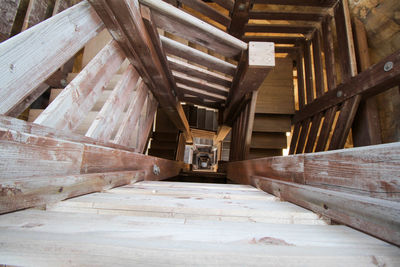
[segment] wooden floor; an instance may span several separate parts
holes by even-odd
[[[400,266],[400,249],[345,226],[328,224],[316,214],[292,204],[283,201],[250,186],[225,184],[207,184],[168,182],[141,182],[135,184],[110,190],[102,193],[96,193],[75,198],[49,206],[45,210],[31,209],[0,216],[0,264],[24,266],[124,265],[135,266],[191,266],[195,265],[222,266]]]

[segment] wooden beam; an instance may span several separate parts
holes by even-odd
[[[54,0],[30,0],[21,31],[24,31],[29,28],[41,22],[50,17],[51,17],[54,7]]]
[[[113,141],[111,142],[121,145],[130,147],[131,146],[135,146],[131,142],[133,132],[138,123],[143,106],[145,102],[148,89],[144,83],[140,81],[137,88],[135,92],[134,99],[130,104],[121,124],[119,128]]]
[[[205,16],[221,24],[226,27],[230,27],[229,26],[231,22],[231,18],[221,13],[216,9],[212,7],[200,0],[179,0],[179,2],[201,13]]]
[[[228,105],[224,112],[224,122],[233,122],[234,118],[234,113],[238,110],[238,106],[246,94],[259,89],[258,88],[265,79],[269,72],[275,65],[274,44],[266,42],[250,42],[248,54],[242,56],[241,60],[238,66],[238,71],[233,83],[228,100]],[[259,56],[263,54],[263,58]]]
[[[11,34],[12,29],[15,19],[16,21],[17,12],[19,7],[23,1],[19,0],[14,0],[12,1],[2,2],[2,16],[0,16],[0,42],[2,42],[9,38]]]
[[[88,112],[90,111],[107,84],[115,73],[120,67],[125,58],[124,54],[116,41],[110,41],[89,63],[48,107],[42,112],[34,122],[46,126],[68,131],[74,131],[84,119]]]
[[[163,47],[167,53],[186,59],[197,64],[199,64],[211,69],[233,76],[236,71],[236,66],[230,63],[208,54],[200,51],[166,37],[159,35],[162,42]]]
[[[312,41],[308,40],[305,42],[304,51],[304,58],[305,78],[305,85],[306,83],[305,91],[306,95],[307,105],[311,103],[314,99],[314,93],[313,72],[313,68],[311,50],[311,42]]]
[[[290,33],[307,34],[311,32],[316,28],[312,27],[314,26],[291,25],[281,24],[259,24],[251,23],[245,25],[245,32],[266,33]]]
[[[308,137],[304,152],[305,153],[309,153],[313,152],[313,148],[314,148],[317,137],[318,132],[323,115],[322,113],[319,113],[312,118],[311,126]]]
[[[250,148],[252,139],[254,123],[255,116],[255,112],[257,99],[258,91],[253,91],[251,100],[248,104],[248,111],[246,115],[247,118],[245,127],[244,128],[245,131],[244,136],[244,145],[243,158],[244,160],[249,158]]]
[[[306,103],[305,91],[304,74],[304,67],[303,63],[304,53],[304,45],[301,45],[300,48],[297,53],[296,62],[297,76],[298,94],[298,98],[299,108],[301,111],[304,107]]]
[[[322,96],[325,92],[324,73],[322,60],[322,56],[320,36],[320,32],[321,31],[317,30],[314,32],[314,36],[312,40],[313,53],[315,78],[315,84],[316,98]]]
[[[57,138],[45,137],[12,130],[5,128],[0,128],[0,166],[2,170],[0,177],[1,181],[7,180],[48,176],[58,176],[123,171],[144,170],[147,176],[145,180],[160,180],[177,175],[183,167],[181,163],[139,154],[129,151],[89,144],[62,140]],[[158,175],[152,172],[155,164],[161,169]]]
[[[147,109],[145,121],[140,125],[140,133],[141,133],[139,137],[138,144],[136,151],[140,153],[145,153],[146,146],[148,138],[152,131],[151,128],[153,124],[155,115],[157,111],[158,103],[154,98],[149,96],[147,99]]]
[[[298,183],[348,193],[379,198],[400,201],[400,185],[398,182],[400,171],[400,160],[398,156],[400,152],[400,142],[388,144],[323,152],[249,160],[227,164],[227,177],[233,181],[242,184],[250,184],[252,175],[267,177],[274,179]]]
[[[305,6],[313,6],[330,7],[334,6],[338,1],[339,0],[303,0],[305,1],[297,0],[251,0],[253,4],[254,3],[263,4],[283,5]]]
[[[232,0],[213,0],[213,2],[217,3],[217,4],[226,9],[230,12],[232,12],[234,7],[234,2],[236,1]]]
[[[291,141],[289,149],[289,154],[291,155],[295,154],[297,144],[301,128],[300,129],[301,125],[300,123],[296,123],[294,126],[293,130],[292,135]]]
[[[183,84],[177,83],[177,87],[185,94],[191,94],[189,95],[197,96],[202,98],[211,100],[215,101],[224,102],[227,98],[218,94],[210,93],[206,91],[193,87],[188,86]]]
[[[201,99],[201,98],[193,96],[194,97],[184,96],[183,96],[181,100],[181,101],[197,105],[211,108],[215,109],[219,109],[221,105],[213,101]]]
[[[224,140],[231,130],[232,128],[226,125],[221,125],[218,129],[217,133],[214,140],[214,144],[218,144],[220,142]]]
[[[347,225],[392,243],[396,245],[400,245],[400,234],[398,230],[400,227],[400,204],[397,202],[339,192],[331,190],[321,189],[289,182],[277,181],[272,179],[260,177],[253,177],[253,184],[259,188],[280,198],[284,201],[288,201],[296,204],[339,222]]]
[[[4,194],[0,195],[0,214],[27,208],[36,207],[44,205],[51,204],[70,198],[82,195],[101,191],[143,180],[145,177],[145,171],[128,171],[101,173],[68,175],[64,176],[46,176],[30,178],[2,180],[0,183]]]
[[[329,147],[329,150],[339,149],[344,148],[347,138],[354,120],[354,118],[361,100],[361,95],[357,95],[344,102],[339,115],[332,137]]]
[[[325,62],[327,80],[327,84],[328,90],[332,90],[336,88],[336,75],[334,49],[334,48],[331,25],[333,20],[332,17],[328,16],[322,21],[321,28],[322,26],[322,38],[324,50]]]
[[[138,82],[139,76],[135,69],[130,65],[129,65],[119,81],[96,117],[94,121],[88,130],[85,136],[89,137],[106,142],[110,140],[113,133],[117,125],[119,118],[123,113],[137,82]]]
[[[304,40],[304,37],[299,37],[279,36],[262,36],[250,35],[246,35],[242,37],[242,40],[247,42],[251,41],[268,42],[272,42],[276,44],[291,44],[295,45],[296,44],[300,41],[300,42]]]
[[[249,12],[249,18],[251,19],[268,20],[286,20],[293,21],[291,20],[304,21],[321,21],[324,17],[326,15],[319,13],[305,13],[283,12],[274,12],[268,11],[254,10]]]
[[[196,18],[181,10],[161,1],[155,0],[140,0],[140,3],[146,5],[152,9],[155,21],[157,26],[173,34],[181,37],[198,44],[202,45],[223,55],[229,57],[237,56],[242,51],[247,49],[247,44],[239,40],[201,20]]]
[[[245,31],[245,26],[248,22],[249,18],[249,12],[251,7],[250,0],[236,0],[234,6],[232,13],[232,21],[228,31],[230,34],[238,38],[240,38],[244,35]]]
[[[102,1],[90,0],[89,1],[95,9],[106,25],[114,39],[118,42],[133,66],[136,68],[143,80],[154,95],[162,107],[164,107],[168,116],[178,129],[190,136],[190,129],[181,107],[171,87],[171,82],[170,78],[164,69],[160,58],[155,47],[156,43],[152,43],[151,37],[147,31],[146,26],[141,17],[139,4],[137,0],[110,1],[100,0]],[[174,8],[174,7],[166,3],[158,1],[161,4]]]
[[[325,151],[328,141],[331,130],[333,125],[337,110],[338,110],[338,106],[332,106],[332,107],[328,109],[325,113],[324,120],[319,137],[317,143],[315,150],[315,152]]]
[[[49,77],[69,59],[77,53],[88,41],[99,33],[105,27],[87,2],[84,1],[71,8],[35,26],[0,44],[0,60],[2,63],[0,67],[0,113],[5,114],[11,110],[28,96],[43,82]],[[46,47],[43,46],[44,39]]]
[[[341,84],[335,89],[329,91],[309,105],[308,105],[302,110],[296,113],[293,120],[295,123],[301,121],[306,118],[314,115],[355,96],[359,94],[366,97],[378,94],[399,84],[400,82],[400,51],[398,51],[384,59],[378,63],[372,66],[367,70],[350,79],[347,83]],[[383,67],[388,63],[386,66],[390,65],[392,68]]]
[[[171,69],[182,73],[202,79],[211,83],[213,83],[230,88],[232,85],[232,78],[229,78],[225,76],[194,65],[175,58],[167,56],[167,59]]]
[[[301,124],[301,130],[300,135],[296,149],[295,155],[296,154],[300,154],[304,152],[304,148],[306,144],[310,124],[311,120],[309,119],[305,119]]]
[[[196,78],[179,72],[173,71],[173,74],[175,79],[177,83],[185,84],[185,85],[198,88],[204,90],[208,92],[217,94],[223,96],[227,96],[229,91],[229,88],[212,83],[210,83],[201,79]]]

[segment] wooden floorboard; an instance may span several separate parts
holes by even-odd
[[[247,185],[143,181],[103,192],[78,197],[47,206],[46,210],[32,209],[0,215],[0,264],[23,266],[74,266],[79,265],[102,266],[106,265],[187,266],[209,265],[216,266],[394,266],[400,265],[400,252],[399,248],[348,227],[340,225],[329,225],[316,214]]]

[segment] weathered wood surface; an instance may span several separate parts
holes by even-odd
[[[148,96],[147,101],[147,110],[145,120],[139,126],[140,131],[138,131],[142,134],[139,136],[138,143],[136,150],[137,152],[141,153],[145,153],[146,147],[149,137],[152,132],[152,128],[154,120],[154,118],[156,114],[158,106],[158,104],[157,100],[152,97]]]
[[[23,31],[43,21],[51,16],[53,12],[54,6],[54,0],[30,0],[22,28],[22,32]]]
[[[252,3],[266,4],[281,5],[285,5],[304,6],[313,6],[330,7],[334,6],[337,2],[337,0],[287,0],[251,0]]]
[[[177,87],[185,94],[189,94],[191,95],[200,97],[204,99],[209,99],[209,100],[222,102],[226,100],[227,98],[218,94],[208,92],[204,90],[202,90],[198,88],[193,87],[178,83],[177,82]]]
[[[5,114],[29,95],[34,89],[48,78],[55,71],[85,45],[89,40],[95,36],[103,29],[104,25],[87,2],[83,1],[72,8],[53,17],[35,26],[0,44],[0,60],[2,63],[0,67],[0,113]],[[47,49],[43,49],[43,41],[45,40]]]
[[[298,266],[330,266],[351,264],[353,266],[376,266],[375,262],[384,263],[388,266],[396,266],[400,260],[397,248],[377,239],[342,225],[314,225],[325,223],[311,212],[288,203],[276,201],[275,197],[251,186],[227,184],[209,184],[166,182],[150,182],[146,181],[109,190],[104,193],[67,200],[57,205],[48,205],[46,211],[33,209],[2,215],[0,222],[0,257],[5,264],[12,265],[87,265],[119,264],[124,265],[166,265],[215,265],[246,266],[276,266],[278,262],[285,265]],[[280,215],[279,220],[275,216],[276,223],[262,223],[256,214],[264,214],[264,220],[274,215]],[[103,207],[119,206],[119,209],[103,209]],[[285,224],[285,215],[293,217]],[[171,209],[185,212],[169,213]],[[253,215],[245,218],[246,213]],[[93,206],[89,207],[91,201]]]
[[[282,24],[262,24],[250,23],[245,25],[245,32],[262,33],[292,33],[303,34],[307,34],[313,31],[315,28],[311,26],[296,25],[296,24],[292,25]]]
[[[9,0],[5,1],[2,1],[1,6],[2,7],[0,11],[0,42],[2,42],[10,37],[10,36],[15,19],[17,14],[18,8],[22,1],[20,0]]]
[[[178,42],[164,36],[160,35],[160,38],[162,42],[163,47],[166,52],[193,62],[207,67],[233,76],[236,71],[236,66],[230,63],[196,49],[190,47]]]
[[[251,176],[259,176],[310,185],[346,192],[374,197],[399,201],[400,199],[400,163],[399,153],[400,149],[400,143],[389,144],[333,151],[283,157],[276,157],[227,163],[227,177],[232,180],[239,183],[246,184],[250,183]]]
[[[180,2],[181,3],[201,13],[205,16],[221,24],[226,27],[230,27],[229,26],[231,22],[231,18],[230,17],[223,14],[214,8],[200,0],[179,0]]]
[[[147,86],[152,92],[160,104],[165,110],[171,120],[179,130],[183,131],[190,141],[190,131],[188,123],[181,106],[172,90],[170,77],[165,71],[156,49],[153,43],[144,23],[141,16],[139,2],[126,0],[109,2],[104,0],[101,1],[89,0],[90,2],[104,22],[113,37],[119,44],[132,64],[136,69]],[[174,7],[166,3],[157,1],[160,5],[162,3],[168,6],[174,8]],[[119,23],[122,21],[126,23]]]
[[[278,181],[272,179],[260,177],[254,177],[252,183],[259,188],[280,198],[285,201],[289,201],[339,222],[347,225],[392,243],[396,245],[400,245],[400,203],[392,201],[385,200],[322,189],[312,187],[288,182]]]
[[[134,98],[129,105],[128,109],[119,128],[113,141],[114,143],[125,146],[131,146],[135,147],[135,145],[131,144],[132,134],[139,121],[140,115],[144,105],[148,91],[146,85],[141,81],[140,81],[136,90]],[[145,133],[140,133],[143,134]]]
[[[90,144],[86,144],[30,134],[5,128],[1,128],[0,135],[0,170],[0,179],[7,179],[44,176],[70,175],[94,173],[141,170],[145,171],[146,179],[150,180],[157,179],[164,179],[168,177],[176,176],[183,167],[182,163],[161,159],[127,151]],[[153,174],[153,165],[155,164],[160,167],[160,175]]]
[[[126,57],[116,41],[111,41],[108,45],[103,48],[96,56],[45,110],[34,122],[43,125],[67,131],[74,131],[79,125],[94,105],[104,89],[106,85],[119,68]]]
[[[127,104],[138,80],[139,76],[135,69],[130,65],[127,69],[111,94],[87,132],[86,136],[106,142],[110,140],[113,133],[117,125],[119,118],[124,111]]]
[[[171,33],[184,38],[195,43],[202,45],[223,55],[229,57],[237,56],[243,50],[247,50],[247,44],[223,31],[216,28],[201,20],[196,18],[185,12],[166,3],[155,0],[140,0],[139,2],[151,8],[153,11],[154,18],[157,26]]]
[[[301,121],[308,117],[316,114],[330,108],[331,107],[337,105],[354,96],[359,94],[365,97],[372,96],[398,85],[400,82],[400,51],[393,54],[354,77],[353,77],[346,83],[338,85],[335,89],[329,91],[296,114],[292,121],[295,123]],[[387,71],[384,70],[384,67],[387,62],[393,62],[393,68]]]
[[[324,18],[324,14],[318,13],[308,13],[310,12],[305,13],[285,12],[268,11],[258,10],[253,10],[249,13],[249,17],[250,19],[271,20],[281,20],[310,21],[320,21]]]
[[[1,193],[0,196],[0,214],[27,208],[50,204],[58,202],[62,200],[90,193],[97,192],[139,181],[144,178],[144,172],[140,171],[124,171],[122,172],[99,173],[78,175],[58,176],[49,176],[29,178],[3,179],[0,180]]]
[[[246,0],[238,0],[234,2],[234,5],[233,10],[231,13],[232,21],[228,30],[230,34],[238,38],[242,38],[245,32],[245,26],[249,19],[249,12],[251,8],[251,6],[250,1]]]

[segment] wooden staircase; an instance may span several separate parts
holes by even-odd
[[[291,131],[291,117],[294,113],[293,72],[293,64],[292,60],[290,56],[283,58],[276,58],[276,66],[269,74],[260,87],[258,92],[255,110],[249,157],[250,159],[273,156],[278,156],[282,155],[282,149],[287,149],[287,138],[286,133]]]

